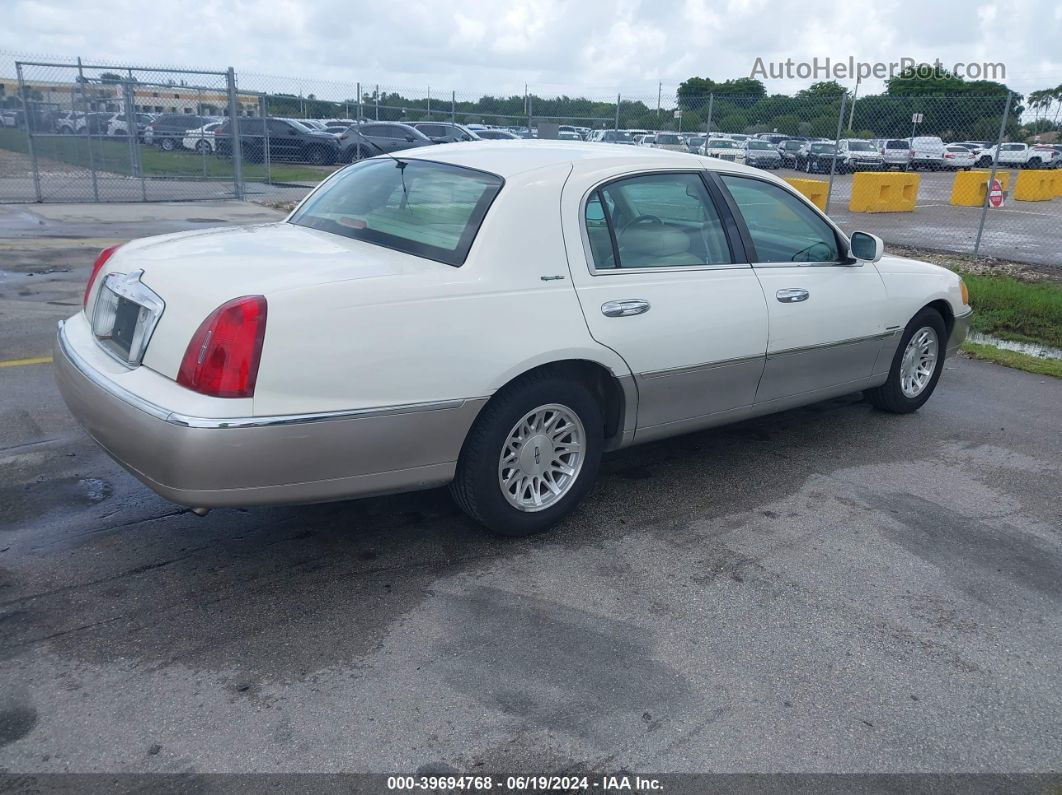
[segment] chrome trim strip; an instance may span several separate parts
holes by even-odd
[[[898,334],[900,330],[890,330],[883,333],[876,334],[833,342],[786,349],[767,353],[767,359],[769,360],[773,357],[804,353],[805,352],[849,345],[872,341],[886,340]]]
[[[750,356],[741,357],[687,366],[683,366],[639,373],[639,377],[646,379],[652,379],[697,372],[703,370],[709,370],[756,361],[762,361],[765,357],[764,353]]]
[[[76,368],[81,374],[99,388],[112,396],[149,415],[172,425],[191,428],[222,429],[267,427],[313,423],[325,421],[368,418],[410,413],[454,409],[463,406],[466,399],[458,399],[324,412],[283,415],[219,418],[196,417],[172,411],[142,398],[102,375],[74,350],[67,340],[63,321],[58,322],[58,344],[61,352]]]

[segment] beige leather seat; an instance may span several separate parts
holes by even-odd
[[[690,253],[690,238],[688,234],[673,227],[656,224],[639,224],[622,231],[617,237],[621,267],[667,267],[700,264],[705,264],[702,257]]]

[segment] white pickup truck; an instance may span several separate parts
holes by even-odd
[[[1062,157],[1058,152],[1047,146],[1030,145],[1023,143],[1004,143],[999,146],[998,166],[1038,169],[1058,168],[1062,163]],[[979,154],[976,166],[983,168],[990,167],[995,159],[997,146],[982,150]]]

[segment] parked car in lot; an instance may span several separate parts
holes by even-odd
[[[910,165],[912,169],[924,168],[930,170],[938,170],[944,166],[944,145],[942,139],[936,136],[918,136],[910,139],[911,156]]]
[[[292,119],[278,118],[245,117],[238,120],[239,139],[243,158],[249,162],[264,163],[268,152],[269,160],[284,160],[310,163],[316,165],[326,165],[336,162],[340,155],[339,139],[334,134],[309,129]],[[220,157],[232,157],[232,121],[227,119],[213,131],[215,150]]]
[[[130,125],[126,114],[123,113],[111,114],[107,122],[106,135],[110,136],[125,137],[130,134]],[[136,132],[138,140],[145,140],[147,128],[156,119],[153,115],[145,113],[136,113]]]
[[[410,125],[394,122],[369,122],[364,124],[348,128],[339,138],[340,151],[339,156],[341,162],[352,162],[383,153],[388,153],[432,145],[431,139]]]
[[[778,147],[781,163],[783,167],[798,169],[802,168],[803,164],[801,153],[805,148],[806,142],[798,139],[790,138],[780,143]]]
[[[652,144],[653,147],[672,151],[687,152],[687,145],[684,137],[676,133],[670,133],[662,132],[655,135]]]
[[[704,145],[707,140],[707,136],[699,135],[690,135],[686,137],[687,153],[700,154]]]
[[[447,122],[418,122],[410,125],[426,136],[434,143],[446,143],[465,142],[479,139],[479,135],[459,124]]]
[[[837,166],[831,165],[836,161],[839,166],[839,157],[834,143],[816,142],[808,142],[800,154],[801,169],[808,173],[829,173],[833,167],[836,171]]]
[[[951,170],[960,170],[958,169],[970,170],[976,162],[976,155],[965,146],[957,145],[946,145],[944,156],[944,168]]]
[[[737,162],[760,168],[772,169],[781,168],[782,159],[777,147],[768,140],[755,138],[749,138],[742,144],[738,151]]]
[[[590,140],[594,142],[609,143],[625,145],[634,145],[634,139],[630,132],[623,130],[598,130],[591,134]]]
[[[183,139],[189,130],[200,128],[211,121],[221,121],[220,119],[192,114],[184,114],[170,113],[160,115],[146,124],[143,134],[143,140],[146,144],[155,145],[166,151],[171,151],[182,147]]]
[[[23,127],[25,123],[25,113],[20,109],[9,109],[7,110],[0,110],[0,126],[7,128],[12,128]]]
[[[336,134],[340,134],[353,124],[358,123],[354,120],[348,119],[325,119],[323,122],[327,130]]]
[[[1023,143],[1010,142],[999,145],[998,164],[1002,166],[1038,169],[1052,167],[1056,157],[1049,147],[1039,147]],[[982,168],[991,166],[996,155],[996,145],[982,151],[978,156],[977,165]]]
[[[879,150],[882,157],[882,167],[888,171],[895,167],[902,171],[907,171],[910,167],[913,155],[910,143],[907,139],[886,139],[881,142]]]
[[[519,136],[506,130],[496,129],[484,129],[476,131],[476,135],[483,140],[518,140]]]
[[[216,147],[214,131],[222,126],[222,122],[218,121],[213,121],[199,128],[188,131],[182,141],[183,148],[204,153],[213,153]]]
[[[649,134],[647,135],[643,135],[635,136],[635,145],[641,146],[652,147],[655,142],[656,138],[655,134]]]
[[[727,138],[708,137],[705,141],[701,148],[700,154],[710,157],[714,157],[723,160],[737,162],[740,150],[740,146],[737,142]]]
[[[405,151],[401,160],[378,156],[340,170],[322,182],[284,222],[144,238],[104,251],[92,267],[81,310],[60,326],[54,359],[59,387],[71,411],[107,452],[161,496],[194,508],[331,500],[449,484],[459,506],[502,535],[521,535],[546,529],[574,509],[593,484],[603,452],[864,390],[872,405],[894,413],[914,412],[930,398],[949,356],[964,338],[971,311],[960,276],[935,265],[884,255],[881,240],[862,231],[849,236],[780,178],[735,164],[659,150],[475,142]],[[549,317],[533,334],[503,334],[515,317]]]
[[[55,132],[59,134],[84,134],[87,125],[86,114],[82,112],[59,112],[55,118]]]
[[[559,131],[557,137],[558,140],[576,141],[580,141],[582,140],[580,136],[577,132],[567,131]]]
[[[838,163],[840,172],[871,171],[881,170],[884,166],[883,156],[880,152],[870,141],[858,139],[842,139],[838,144]]]

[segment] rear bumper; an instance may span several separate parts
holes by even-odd
[[[972,310],[963,315],[955,316],[946,349],[946,356],[950,357],[958,351],[962,343],[966,339],[971,323],[973,312]]]
[[[176,503],[200,508],[325,501],[415,490],[442,485],[452,479],[463,440],[485,399],[457,400],[322,414],[264,417],[200,418],[183,415],[141,399],[95,368],[81,355],[60,325],[54,356],[57,384],[72,414],[100,446],[114,459],[160,495]]]

